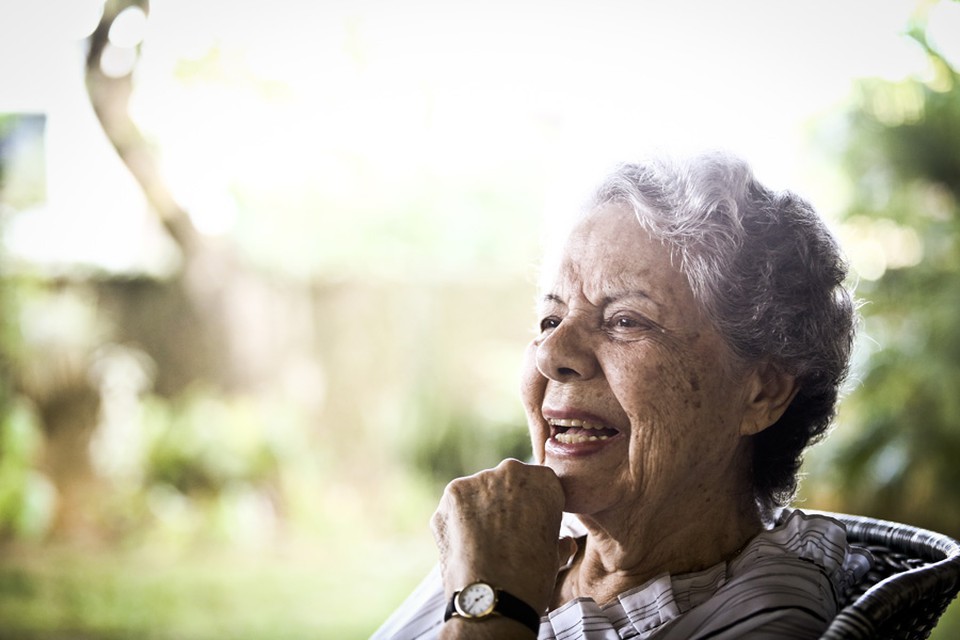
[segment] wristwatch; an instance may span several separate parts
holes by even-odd
[[[533,608],[523,601],[504,590],[498,589],[483,581],[476,581],[455,592],[448,604],[444,617],[445,622],[455,615],[471,620],[481,620],[496,615],[513,619],[523,624],[532,630],[536,635],[539,631],[540,616]]]

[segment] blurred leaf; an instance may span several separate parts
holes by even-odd
[[[930,81],[910,79],[899,82],[873,80],[861,82],[859,103],[849,116],[850,132],[845,156],[846,170],[855,189],[845,222],[860,229],[846,239],[856,267],[858,254],[877,271],[861,270],[858,292],[866,301],[861,339],[875,345],[856,372],[861,384],[843,405],[841,428],[849,432],[838,446],[827,445],[814,456],[826,456],[839,470],[831,476],[839,483],[841,508],[934,528],[955,535],[960,535],[960,472],[955,462],[960,456],[960,254],[960,85],[956,72],[927,45],[920,30],[913,37],[925,47],[935,70]],[[900,250],[915,252],[905,261]]]

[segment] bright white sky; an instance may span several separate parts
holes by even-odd
[[[549,189],[545,208],[564,206],[595,174],[612,163],[656,149],[675,151],[722,146],[746,156],[764,182],[803,193],[827,213],[843,204],[824,168],[805,146],[810,121],[847,101],[855,78],[880,77],[894,80],[927,73],[919,48],[902,35],[916,2],[904,0],[788,0],[647,2],[640,0],[546,1],[331,1],[153,0],[133,106],[135,118],[163,152],[169,180],[187,207],[206,214],[195,221],[210,232],[230,230],[234,215],[228,195],[229,186],[255,180],[264,191],[313,188],[344,198],[361,188],[380,193],[385,202],[425,176],[442,179],[466,175],[507,173]],[[83,40],[98,18],[100,0],[0,0],[0,111],[40,111],[48,114],[48,199],[45,210],[25,215],[7,230],[7,241],[16,253],[48,260],[82,260],[124,269],[152,254],[162,262],[163,248],[142,229],[151,224],[140,195],[101,134],[85,96],[82,75]],[[203,55],[219,43],[226,75],[186,85],[173,74],[176,65]],[[944,50],[960,40],[960,2],[940,2],[930,35]],[[89,242],[89,223],[76,213],[99,218],[99,240]],[[345,158],[365,167],[354,174]]]

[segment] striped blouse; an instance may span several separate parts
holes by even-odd
[[[654,638],[658,640],[701,639],[731,640],[743,638],[798,639],[818,638],[837,612],[844,594],[864,576],[872,563],[868,551],[847,545],[844,525],[825,516],[806,514],[798,510],[784,510],[775,527],[760,533],[732,561],[720,563],[702,571],[673,576],[665,573],[601,606],[589,598],[576,598],[541,618],[539,640],[609,640]],[[373,640],[415,640],[435,638],[439,634],[446,605],[439,569],[435,568],[373,636]],[[578,537],[586,534],[577,518],[566,513],[560,535]]]

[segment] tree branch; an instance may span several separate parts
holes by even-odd
[[[199,236],[187,213],[176,201],[163,179],[157,160],[148,143],[129,115],[129,102],[132,89],[132,72],[122,77],[114,78],[102,73],[100,61],[109,41],[109,31],[115,19],[124,8],[137,5],[146,12],[148,8],[148,0],[110,0],[106,5],[100,23],[90,38],[86,66],[86,84],[91,103],[105,133],[122,160],[141,187],[149,204],[188,259],[195,254]]]

